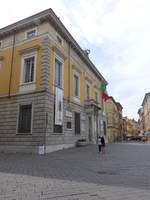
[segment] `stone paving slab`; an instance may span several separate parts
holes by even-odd
[[[80,200],[78,199],[85,200],[135,200],[133,199],[140,200],[150,200],[150,191],[147,190],[115,186],[101,185],[90,183],[62,180],[48,178],[34,177],[26,175],[22,175],[10,174],[0,173],[0,200],[58,200]]]
[[[97,146],[89,146],[82,148],[74,148],[51,153],[44,156],[21,154],[0,154],[0,200],[49,200],[47,199],[56,200],[99,200],[150,200],[150,158],[149,154],[150,150],[150,146],[123,144],[111,144],[106,147],[106,151],[105,155],[99,155]]]

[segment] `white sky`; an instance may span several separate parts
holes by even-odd
[[[5,26],[41,11],[50,8],[52,8],[57,15],[81,46],[83,48],[90,48],[91,52],[90,56],[92,60],[109,83],[108,88],[109,95],[114,96],[115,99],[121,103],[124,108],[123,110],[124,114],[131,118],[137,118],[137,111],[141,104],[146,92],[149,92],[150,80],[150,67],[149,69],[150,61],[150,10],[150,0],[71,0],[25,0],[27,1],[21,0],[5,0],[1,2],[0,21],[0,26],[1,28]]]

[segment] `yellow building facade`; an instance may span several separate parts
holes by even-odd
[[[127,117],[122,118],[124,119],[126,126],[124,133],[125,132],[124,136],[125,134],[125,137],[130,136],[138,136],[139,132],[140,134],[140,129],[139,125],[137,121],[133,119],[130,119]]]
[[[90,60],[86,52],[82,50],[51,9],[49,9],[0,30],[0,118],[0,149],[11,151],[22,151],[37,152],[42,146],[45,152],[47,152],[62,148],[72,147],[79,138],[84,138],[89,142],[96,143],[98,135],[103,134],[103,127],[101,127],[102,122],[107,120],[102,111],[102,95],[100,89],[100,85],[103,80],[107,86],[106,81],[94,65]],[[58,113],[56,112],[58,100],[59,102]],[[56,122],[58,117],[60,117],[60,124]]]
[[[117,140],[122,140],[122,122],[123,124],[122,117],[122,108],[121,104],[115,101],[113,97],[110,96],[107,100],[106,103],[106,107],[107,123],[107,127],[108,141],[110,142],[119,141]]]

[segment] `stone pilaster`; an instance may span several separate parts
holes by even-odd
[[[41,74],[41,89],[49,89],[49,85],[50,73],[50,38],[47,36],[46,35],[43,39],[42,48],[42,59]]]

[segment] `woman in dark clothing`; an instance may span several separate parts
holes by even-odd
[[[102,153],[105,153],[105,140],[103,136],[101,138],[101,149]]]
[[[99,135],[98,140],[98,145],[99,153],[101,153],[101,137]]]

